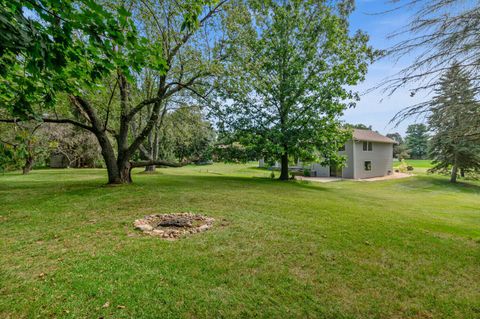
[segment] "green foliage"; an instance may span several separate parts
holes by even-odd
[[[205,120],[203,115],[200,109],[196,107],[182,107],[169,114],[165,115],[162,126],[159,132],[159,153],[158,157],[161,159],[174,159],[180,161],[185,161],[204,162],[212,159],[212,154],[213,144],[215,140],[215,134],[209,122]]]
[[[370,125],[360,124],[362,123],[356,124],[348,124],[348,123],[344,125],[346,128],[355,129],[372,130],[372,126]]]
[[[326,162],[342,162],[343,158],[338,155],[338,146],[343,144],[351,135],[340,127],[339,117],[345,109],[354,104],[344,102],[358,100],[358,95],[345,87],[354,85],[363,80],[369,64],[376,54],[368,45],[368,37],[359,31],[351,35],[347,19],[350,12],[343,1],[336,7],[322,1],[296,1],[282,2],[249,1],[246,7],[242,1],[233,3],[228,13],[225,24],[227,31],[227,75],[218,82],[221,97],[227,101],[218,107],[216,114],[221,120],[220,129],[236,135],[239,142],[252,148],[267,161],[277,160],[282,156],[292,156],[305,160],[322,159]]]
[[[19,169],[26,166],[27,162],[29,162],[27,174],[33,164],[44,165],[47,156],[51,148],[50,147],[45,133],[39,124],[30,122],[25,123],[5,124],[0,124],[0,170],[6,171]]]
[[[464,73],[456,63],[440,79],[439,86],[436,90],[436,94],[431,103],[431,113],[428,119],[430,127],[434,134],[431,140],[430,154],[433,159],[434,165],[432,171],[448,172],[452,167],[452,182],[456,179],[457,169],[464,172],[472,170],[480,172],[480,104],[475,98],[476,94],[468,74]]]
[[[408,126],[406,133],[406,137],[405,141],[409,151],[410,151],[410,157],[413,159],[423,159],[427,158],[428,152],[428,142],[429,138],[427,125],[423,124],[413,124]]]
[[[184,29],[190,30],[198,28],[199,24],[198,17],[202,12],[202,11],[206,5],[212,5],[218,1],[212,0],[204,0],[200,1],[196,0],[188,0],[183,3],[181,8],[183,11],[183,22],[181,26],[181,31],[186,30]]]
[[[121,4],[102,5],[92,0],[71,0],[67,1],[45,0],[22,1],[18,0],[0,0],[0,75],[0,107],[7,108],[16,116],[25,118],[34,115],[33,106],[38,103],[47,106],[53,106],[57,92],[78,93],[81,89],[95,85],[97,81],[115,70],[121,70],[128,78],[147,63],[161,73],[165,71],[164,59],[159,48],[148,47],[149,39],[139,35],[129,10]]]
[[[215,160],[227,163],[244,163],[258,159],[257,153],[251,147],[247,147],[237,142],[231,142],[229,143],[223,143],[215,145],[213,152],[213,156]]]
[[[408,166],[407,162],[403,159],[400,161],[400,165],[398,165],[397,169],[402,173],[406,173],[408,170]]]
[[[406,159],[410,158],[410,150],[409,150],[400,133],[396,132],[397,133],[390,133],[386,135],[388,137],[392,139],[397,142],[397,143],[393,145],[393,157],[399,159],[399,160]]]
[[[221,4],[210,0],[154,1],[48,0],[29,0],[25,5],[19,0],[0,0],[2,35],[12,37],[18,29],[25,29],[27,34],[38,34],[41,40],[21,41],[10,47],[2,40],[0,47],[3,53],[0,63],[2,70],[0,77],[0,107],[8,109],[16,120],[37,119],[52,123],[68,123],[94,133],[101,147],[110,183],[130,183],[131,160],[136,157],[140,147],[160,121],[162,111],[168,100],[185,104],[175,99],[180,91],[188,91],[182,97],[191,101],[193,95],[202,96],[209,89],[209,79],[218,69],[219,52],[211,21],[218,12]],[[46,107],[61,104],[59,92],[67,93],[69,110],[58,116],[58,111]],[[42,60],[42,56],[61,57],[65,60],[38,64],[30,70],[29,65]],[[141,93],[145,73],[151,74],[150,91]],[[36,45],[40,46],[40,51],[30,49]],[[207,32],[196,32],[201,27]]]
[[[0,0],[0,107],[9,109],[14,116],[26,118],[36,114],[32,106],[39,103],[45,106],[54,106],[58,92],[78,94],[87,88],[95,87],[100,80],[114,72],[121,71],[128,79],[133,80],[136,74],[146,67],[163,75],[168,68],[163,46],[154,38],[148,37],[137,29],[137,25],[141,25],[137,17],[132,16],[135,6],[142,6],[134,1],[129,4],[119,1],[114,1],[106,4],[97,0],[68,0],[64,1],[52,0]],[[210,5],[216,2],[211,0],[193,1],[187,0],[179,6],[185,20],[182,29],[189,31],[198,27],[198,17],[205,5]]]
[[[304,169],[303,171],[303,175],[307,177],[310,177],[311,175],[311,170],[309,169]]]
[[[2,171],[6,171],[18,168],[20,167],[21,163],[19,159],[20,157],[15,146],[4,142],[0,142],[0,170]]]

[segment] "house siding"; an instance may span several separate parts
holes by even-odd
[[[316,164],[312,164],[311,167],[312,176],[317,177],[329,177],[330,175],[330,170],[329,166],[322,166],[321,164],[315,163]]]
[[[354,152],[355,165],[354,172],[355,170],[354,178],[359,179],[384,176],[392,173],[393,168],[393,144],[386,143],[372,142],[372,151],[363,151],[363,141],[355,141],[354,146],[355,154]],[[366,171],[364,167],[364,161],[371,161],[371,171]]]
[[[338,152],[341,156],[342,155],[346,156],[346,164],[344,168],[343,166],[342,173],[342,178],[354,178],[354,173],[355,169],[354,164],[355,160],[354,151],[354,144],[352,140],[350,140],[346,142],[345,147],[345,151]]]

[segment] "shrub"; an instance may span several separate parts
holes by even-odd
[[[303,174],[305,177],[309,177],[311,176],[311,172],[310,169],[304,169]]]
[[[270,178],[273,179],[275,178],[275,173],[272,171],[270,175]]]
[[[407,166],[407,171],[413,171],[414,170],[413,166]]]
[[[408,166],[405,160],[403,159],[402,159],[400,164],[398,168],[399,172],[403,173],[407,172],[407,168]]]
[[[302,171],[293,171],[291,172],[290,173],[291,179],[294,179],[296,175],[297,176],[304,176],[304,172]]]

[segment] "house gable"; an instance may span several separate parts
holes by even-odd
[[[354,163],[355,171],[354,178],[359,179],[384,176],[392,173],[393,161],[393,144],[391,143],[359,141],[354,141],[354,147],[355,151],[354,156],[355,165]],[[364,151],[364,142],[368,142],[369,143],[368,147]]]

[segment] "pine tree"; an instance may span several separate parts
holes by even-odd
[[[428,133],[428,127],[424,124],[413,124],[408,126],[406,133],[406,137],[405,141],[410,152],[411,159],[426,159],[428,152],[428,142],[429,138]]]
[[[451,173],[451,182],[456,183],[458,172],[476,171],[480,171],[480,127],[479,123],[480,113],[480,104],[475,99],[475,91],[468,75],[462,71],[458,64],[454,64],[440,79],[438,88],[431,104],[431,113],[428,119],[430,127],[434,134],[431,140],[430,149],[430,156],[432,156],[435,165],[431,171],[447,172],[449,169]]]

